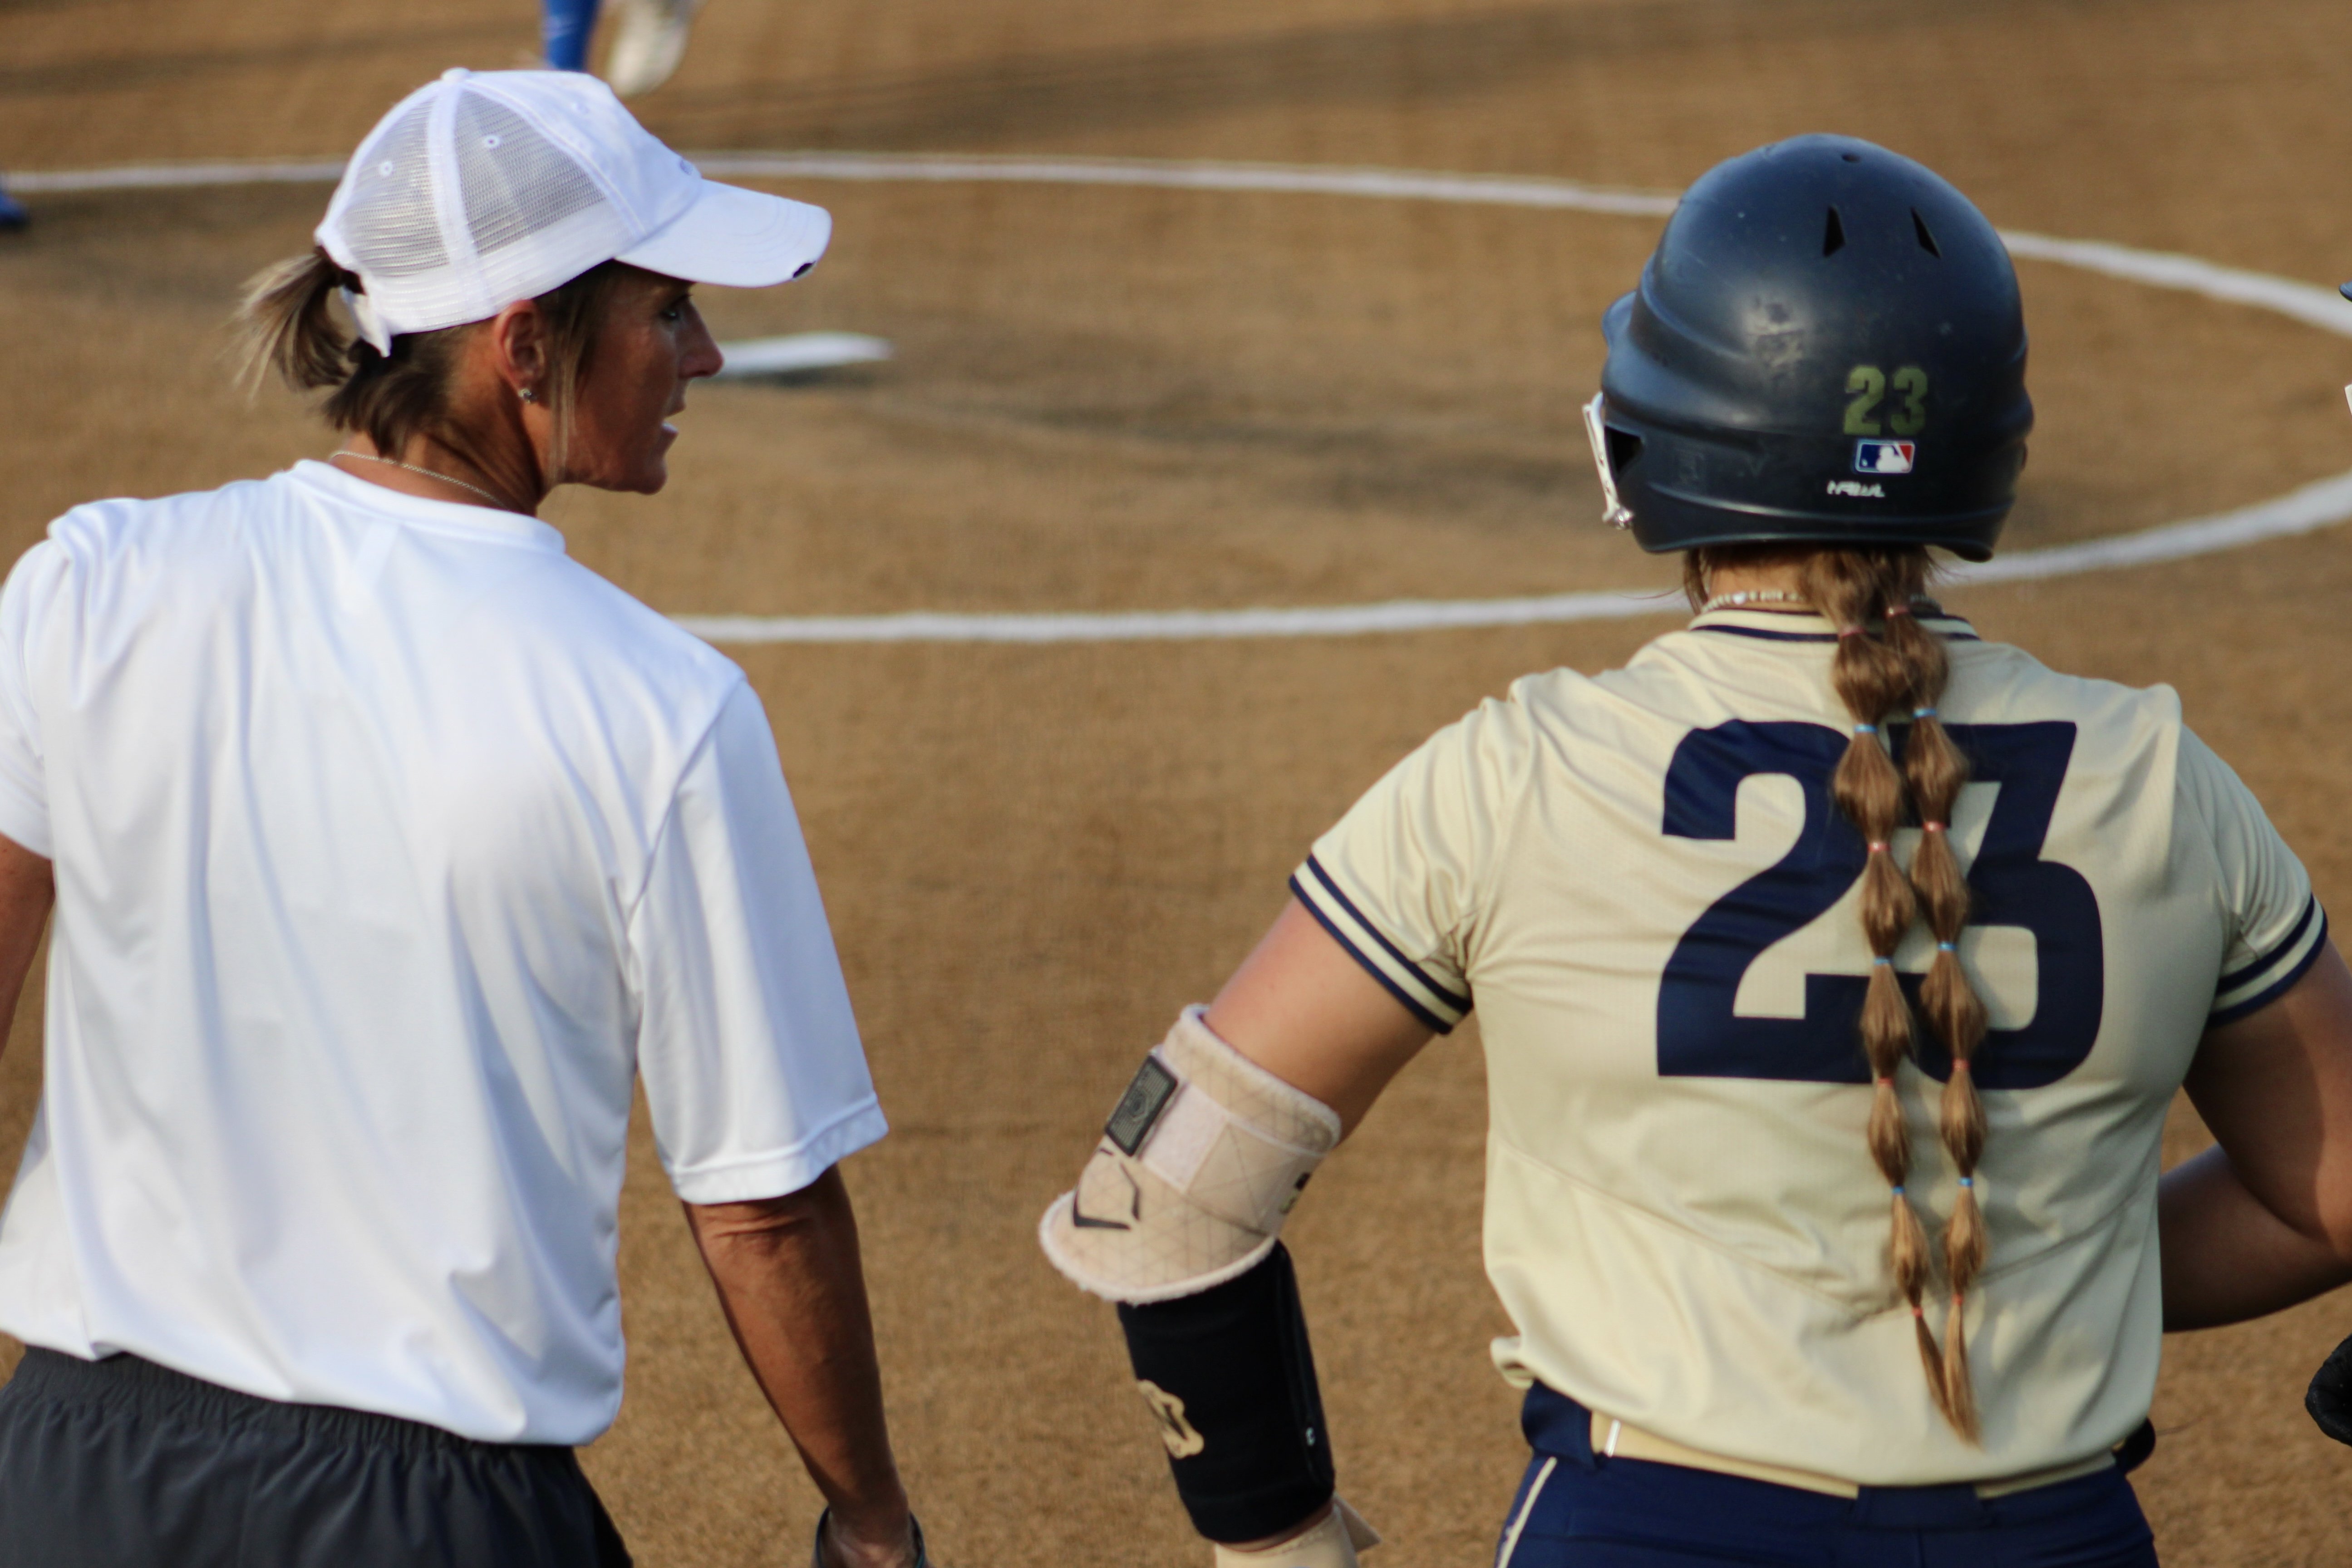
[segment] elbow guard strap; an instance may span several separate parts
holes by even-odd
[[[1159,1424],[1178,1490],[1197,1531],[1214,1542],[1260,1540],[1288,1531],[1330,1500],[1334,1488],[1333,1458],[1295,1277],[1286,1249],[1276,1241],[1265,1259],[1239,1277],[1207,1290],[1170,1301],[1118,1307],[1139,1386]]]

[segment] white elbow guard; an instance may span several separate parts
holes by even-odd
[[[1246,1059],[1208,1028],[1198,1006],[1186,1008],[1162,1044],[1153,1049],[1122,1097],[1076,1188],[1053,1203],[1040,1222],[1040,1243],[1055,1268],[1085,1289],[1116,1302],[1141,1305],[1192,1295],[1238,1277],[1269,1255],[1286,1215],[1312,1172],[1340,1138],[1340,1120],[1331,1110]]]

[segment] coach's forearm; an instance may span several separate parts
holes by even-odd
[[[777,1199],[687,1207],[688,1220],[742,1354],[831,1508],[844,1557],[850,1562],[910,1563],[908,1501],[890,1449],[854,1211],[837,1168],[799,1192]]]
[[[2215,1327],[2273,1313],[2352,1280],[2352,1262],[2325,1236],[2294,1227],[2265,1206],[2240,1179],[2223,1151],[2215,1147],[2166,1173],[2159,1186],[2159,1225],[2165,1330],[2168,1331]]]

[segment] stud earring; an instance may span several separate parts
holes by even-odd
[[[519,395],[521,401],[526,404],[535,404],[537,400],[535,391],[530,388],[526,387],[519,389]]]

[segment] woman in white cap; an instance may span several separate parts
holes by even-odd
[[[886,1131],[763,710],[734,665],[568,558],[535,510],[557,484],[658,491],[686,384],[720,366],[688,283],[768,286],[806,271],[830,234],[823,210],[705,181],[583,75],[453,72],[399,104],[359,148],[308,256],[262,278],[247,306],[258,357],[324,401],[345,442],[329,459],[208,493],[78,507],[16,566],[0,600],[0,1002],[14,1001],[53,902],[41,1115],[0,1226],[0,1327],[31,1347],[0,1399],[0,1558],[16,1564],[606,1565],[629,1558],[572,1454],[614,1419],[622,1389],[614,1226],[634,1079],[643,1079],[660,1151],[746,1358],[831,1507],[817,1523],[817,1563],[909,1565],[923,1556],[887,1435],[853,1214],[836,1163]]]

